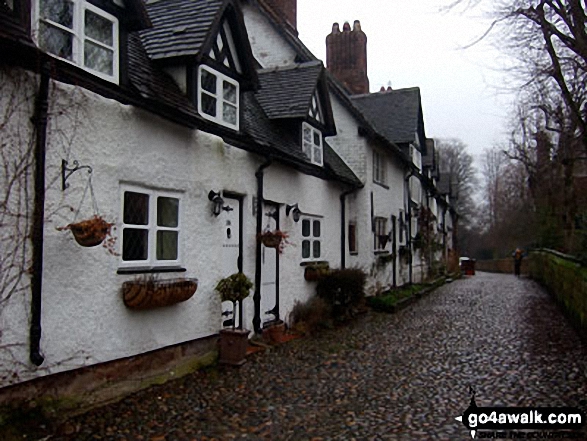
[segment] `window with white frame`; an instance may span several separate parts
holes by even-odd
[[[135,187],[128,187],[123,189],[122,200],[122,231],[121,258],[124,266],[143,265],[149,266],[166,265],[178,265],[180,260],[180,196],[176,194],[166,193]]]
[[[198,71],[198,108],[201,115],[207,119],[228,127],[239,130],[239,83],[235,80],[205,65],[200,65]]]
[[[34,5],[33,24],[34,34],[38,45],[44,50],[53,55],[77,65],[101,78],[117,83],[119,79],[119,23],[115,17],[84,0],[35,0]]]
[[[313,260],[318,260],[321,258],[322,226],[322,220],[318,218],[314,218],[306,217],[301,220],[302,236],[302,259],[310,261]]]
[[[373,178],[374,182],[384,185],[386,184],[386,180],[385,159],[383,155],[379,152],[374,150],[373,153]]]
[[[312,163],[322,166],[323,164],[323,148],[322,133],[318,130],[307,123],[302,123],[302,149],[305,155],[309,158]]]
[[[374,222],[375,232],[374,242],[375,248],[374,246],[375,251],[382,251],[386,249],[387,244],[389,240],[389,233],[387,230],[387,219],[384,217],[375,217]]]

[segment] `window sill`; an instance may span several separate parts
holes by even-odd
[[[391,253],[387,250],[374,250],[374,255],[378,255],[376,256],[383,255],[388,255]]]
[[[385,184],[374,180],[373,183],[385,189],[389,190],[390,188],[389,186]]]
[[[327,261],[313,260],[315,261],[304,261],[300,263],[300,266],[303,267],[320,264],[324,264],[329,265],[329,262]]]
[[[160,273],[183,272],[187,272],[186,268],[180,267],[165,267],[139,267],[119,268],[116,273],[120,275],[137,274],[145,274]]]
[[[348,253],[352,256],[358,256],[359,254],[359,252],[357,251],[352,251]]]

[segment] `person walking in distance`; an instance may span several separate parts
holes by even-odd
[[[521,265],[524,255],[521,249],[520,248],[516,248],[516,249],[512,255],[514,259],[514,271],[515,275],[519,277],[520,275]]]

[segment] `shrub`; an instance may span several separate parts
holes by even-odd
[[[303,334],[311,334],[315,333],[321,329],[331,327],[332,325],[331,315],[332,315],[331,309],[327,303],[322,299],[318,297],[313,297],[304,303],[296,301],[290,315],[290,322],[293,329]]]
[[[318,297],[322,298],[331,307],[332,313],[332,317],[337,320],[345,319],[354,316],[359,306],[364,302],[365,292],[366,275],[363,270],[356,268],[350,268],[346,269],[335,269],[318,281],[316,289]]]

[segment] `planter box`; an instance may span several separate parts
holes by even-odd
[[[223,329],[220,331],[219,350],[219,363],[235,366],[239,366],[245,363],[247,359],[245,359],[248,346],[248,336],[250,332],[249,330],[229,329]]]
[[[198,284],[198,279],[169,279],[167,280],[160,280],[128,281],[123,283],[122,288],[123,300],[126,307],[133,309],[147,309],[172,305],[189,299],[195,294]]]

